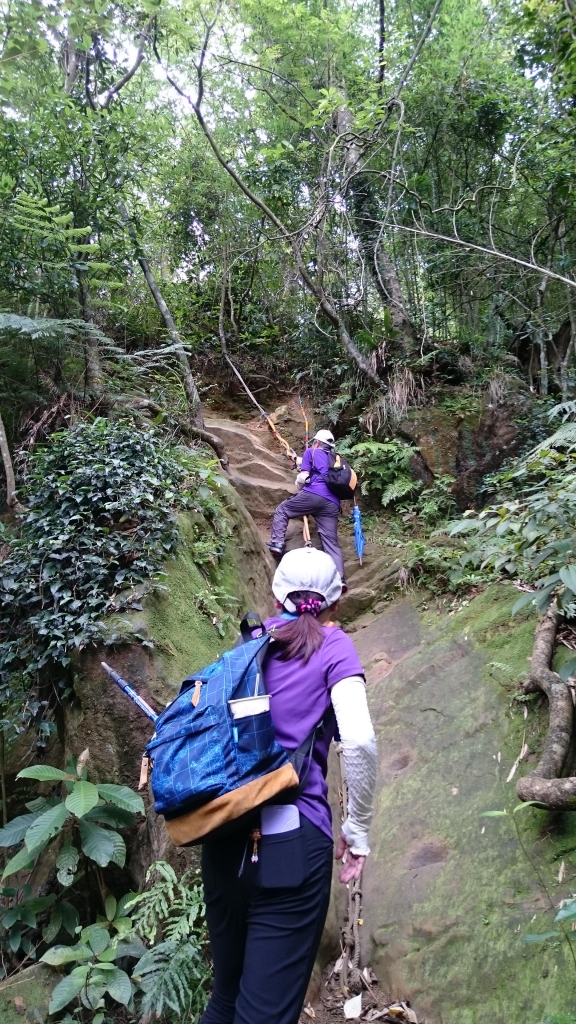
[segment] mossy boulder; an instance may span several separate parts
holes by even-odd
[[[517,594],[510,584],[492,587],[453,614],[422,612],[409,600],[399,602],[380,616],[366,616],[353,637],[367,668],[369,698],[379,740],[380,772],[371,847],[363,885],[364,957],[371,962],[387,994],[408,999],[428,1024],[540,1023],[548,1014],[576,1012],[576,976],[569,942],[554,937],[541,943],[523,942],[526,935],[554,930],[552,908],[576,889],[576,815],[559,815],[528,807],[515,814],[517,774],[534,766],[547,726],[547,708],[514,700],[533,646],[535,618],[527,613],[511,619],[510,611]],[[531,754],[508,781],[525,737]],[[505,817],[481,817],[486,812],[504,810]]]

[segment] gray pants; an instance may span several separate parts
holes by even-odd
[[[305,490],[304,490],[282,502],[276,509],[272,523],[270,543],[279,547],[283,547],[287,528],[289,520],[309,515],[314,518],[324,551],[331,556],[343,580],[344,580],[344,566],[342,553],[338,543],[338,528],[339,506],[329,499]]]

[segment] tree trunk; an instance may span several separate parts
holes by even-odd
[[[189,417],[191,424],[199,428],[204,429],[204,421],[199,393],[191,370],[187,353],[168,306],[163,297],[146,258],[142,255],[136,231],[122,200],[119,200],[118,207],[121,217],[135,246],[138,260],[150,291],[161,314],[173,344],[174,350],[181,367],[184,386],[188,404]]]
[[[5,428],[1,415],[0,416],[0,452],[2,456],[6,480],[6,491],[7,495],[6,499],[8,507],[13,509],[19,507],[19,503],[16,490],[14,471]]]

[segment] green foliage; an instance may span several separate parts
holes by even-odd
[[[426,528],[438,526],[442,522],[453,516],[456,509],[456,503],[453,493],[454,477],[447,475],[441,475],[436,477],[431,485],[421,491],[413,502],[398,506],[397,511],[409,521],[413,519]]]
[[[353,444],[348,446],[344,443],[339,444],[338,449],[352,464],[358,475],[362,494],[379,499],[381,505],[386,507],[418,489],[419,484],[409,473],[410,461],[419,449],[395,439],[388,439],[384,442],[370,441]]]
[[[175,511],[186,507],[211,516],[218,506],[211,492],[219,483],[204,459],[186,450],[165,447],[159,435],[151,428],[135,429],[132,423],[99,419],[91,423],[81,422],[66,431],[53,435],[45,446],[32,452],[27,468],[25,499],[28,506],[19,519],[19,529],[10,541],[0,584],[0,680],[21,679],[21,685],[31,684],[39,670],[56,669],[56,679],[65,686],[65,670],[75,652],[104,637],[106,630],[102,620],[107,614],[136,606],[144,593],[158,584],[160,567],[179,541]]]
[[[512,496],[482,510],[478,516],[469,513],[451,525],[450,534],[467,534],[467,550],[460,560],[463,568],[470,565],[518,577],[530,587],[515,603],[514,612],[533,603],[542,614],[552,601],[557,599],[565,615],[571,617],[576,614],[576,535],[574,531],[574,510],[576,499],[576,460],[570,455],[539,447],[533,454],[516,463],[502,478],[509,491],[513,485]]]
[[[23,842],[23,846],[6,864],[1,878],[9,876],[35,863],[53,841],[62,838],[56,862],[58,880],[65,889],[73,884],[79,867],[84,867],[84,857],[103,867],[113,863],[123,868],[127,851],[123,838],[111,825],[122,827],[131,826],[136,813],[145,813],[142,798],[127,787],[106,784],[94,785],[85,779],[87,752],[66,772],[43,765],[32,766],[19,773],[18,778],[33,779],[42,782],[53,781],[59,783],[59,793],[51,798],[44,797],[35,803],[34,811],[14,819],[0,830],[0,845],[9,848]]]
[[[202,889],[193,872],[186,872],[179,880],[170,865],[165,862],[155,862],[147,872],[147,881],[154,880],[150,888],[132,899],[127,905],[127,910],[132,913],[134,931],[153,944],[136,965],[133,972],[133,980],[143,992],[141,1013],[161,1016],[168,1007],[179,1015],[188,1014],[199,1016],[205,1007],[210,983],[210,970],[206,952],[207,942]],[[154,944],[160,934],[163,940]]]

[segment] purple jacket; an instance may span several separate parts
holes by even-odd
[[[322,474],[325,474],[331,465],[330,453],[322,448],[317,448],[309,447],[303,454],[301,470],[310,472],[310,482],[303,487],[303,491],[309,491],[333,502],[340,508],[340,502],[337,496],[333,494],[325,482],[322,478]]]

